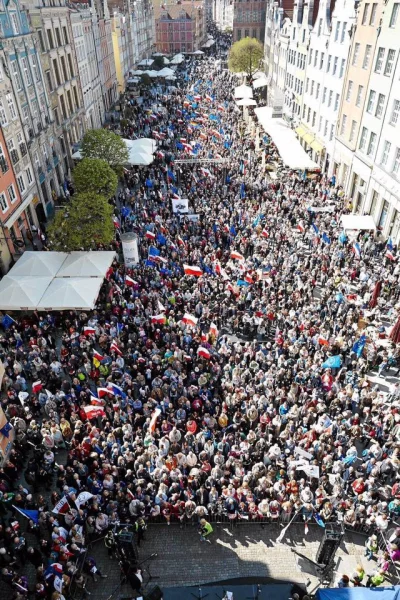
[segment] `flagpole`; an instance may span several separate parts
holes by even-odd
[[[297,511],[296,511],[294,515],[286,527],[285,526],[276,540],[276,543],[282,543],[283,538],[286,532],[289,528],[298,514],[300,513],[301,509]]]

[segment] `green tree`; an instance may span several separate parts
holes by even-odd
[[[255,38],[246,37],[234,43],[231,48],[229,53],[228,64],[230,70],[235,73],[244,72],[251,78],[254,73],[259,69],[261,59],[263,58],[263,45]]]
[[[120,174],[123,168],[128,163],[129,154],[124,141],[120,136],[106,129],[88,130],[82,141],[81,153],[84,158],[94,158],[101,159],[107,162],[113,170]]]
[[[153,62],[152,68],[158,69],[162,69],[165,65],[163,56],[156,56],[158,57],[154,57],[154,64]]]
[[[144,73],[140,76],[141,84],[147,87],[151,85],[152,84],[152,80],[150,76],[146,73]]]
[[[75,188],[78,193],[84,193],[91,192],[105,197],[108,199],[116,193],[118,185],[118,178],[115,172],[105,160],[96,158],[83,158],[73,171],[73,177]]]
[[[95,249],[98,244],[108,245],[114,238],[114,225],[112,219],[113,209],[105,197],[92,192],[75,194],[65,210],[57,211],[54,219],[48,229],[49,238],[52,250],[68,252],[79,250],[86,250]]]

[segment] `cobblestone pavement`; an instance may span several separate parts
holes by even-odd
[[[154,525],[149,527],[146,533],[146,538],[139,550],[139,561],[157,552],[157,557],[145,563],[142,567],[149,567],[152,575],[159,577],[148,584],[148,590],[154,585],[165,587],[203,584],[237,578],[266,578],[304,584],[310,592],[317,586],[318,582],[313,569],[304,559],[297,556],[291,551],[292,547],[309,558],[314,560],[323,532],[317,525],[310,527],[308,534],[304,538],[304,528],[300,525],[292,525],[285,542],[277,545],[275,541],[281,531],[280,525],[266,525],[263,529],[259,524],[240,524],[233,529],[224,524],[215,527],[211,545],[199,541],[196,527],[189,525],[182,530],[178,525]],[[107,600],[115,590],[113,599],[130,598],[129,586],[124,585],[120,590],[115,589],[119,586],[119,569],[117,561],[108,558],[102,542],[98,542],[91,550],[91,554],[96,557],[100,568],[109,577],[96,584],[90,583],[88,588],[97,600]],[[338,560],[337,574],[352,573],[357,563],[363,563],[368,574],[373,571],[375,563],[364,560],[364,548],[365,536],[354,533],[347,533],[344,541],[337,553]],[[144,583],[148,582],[149,572],[144,569]]]

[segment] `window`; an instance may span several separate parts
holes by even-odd
[[[28,183],[28,185],[31,185],[33,182],[33,178],[32,173],[29,167],[26,170],[27,179]]]
[[[374,154],[375,150],[376,143],[377,139],[377,135],[373,132],[371,132],[368,146],[367,153],[368,156],[372,156]]]
[[[392,173],[396,174],[397,175],[399,171],[400,167],[400,148],[397,148],[396,151],[395,157],[392,169]]]
[[[75,77],[74,72],[72,59],[72,55],[69,53],[67,55],[70,72],[71,79]]]
[[[69,43],[69,39],[68,35],[67,28],[66,26],[63,26],[63,32],[65,44],[66,45],[70,44]]]
[[[316,113],[317,112],[313,111],[312,122],[312,127],[316,126],[315,125],[316,117]]]
[[[323,134],[325,138],[327,136],[328,124],[328,120],[326,120],[325,123],[324,129],[324,133]]]
[[[335,97],[334,110],[335,111],[339,110],[338,109],[339,103],[339,99],[340,97],[338,93],[337,93]]]
[[[41,82],[40,71],[38,64],[36,54],[32,54],[31,56],[32,72],[33,70],[34,80],[37,82]]]
[[[339,78],[342,78],[344,73],[345,65],[345,59],[343,59],[345,58],[341,59],[341,63],[339,75]]]
[[[347,22],[343,22],[342,25],[342,29],[341,38],[340,42],[343,43],[345,39],[345,35],[347,30]]]
[[[65,81],[69,80],[68,79],[68,76],[66,66],[65,58],[66,57],[62,56],[60,58],[62,70],[63,76]]]
[[[334,124],[331,124],[331,127],[329,136],[329,140],[332,141],[334,134]]]
[[[313,49],[310,49],[309,55],[309,59],[308,64],[311,65],[313,54]]]
[[[51,75],[50,71],[47,71],[46,74],[46,78],[48,89],[50,92],[53,91],[53,87],[52,82]]]
[[[335,57],[334,60],[332,75],[335,75],[337,70],[338,62],[338,57]]]
[[[366,25],[367,21],[369,8],[369,4],[367,2],[364,6],[364,9],[362,19],[362,25]]]
[[[11,120],[13,120],[17,119],[17,115],[14,102],[12,95],[13,94],[8,93],[6,96],[7,103],[11,118]]]
[[[371,114],[373,113],[374,105],[375,104],[376,92],[372,90],[371,89],[369,96],[367,107],[367,112]]]
[[[372,46],[369,44],[366,45],[366,46],[363,63],[362,67],[363,69],[367,69],[370,59]]]
[[[373,3],[371,9],[370,21],[369,22],[370,26],[373,26],[375,23],[376,16],[377,10],[377,3]]]
[[[2,147],[0,143],[0,169],[3,174],[4,174],[8,171],[9,167],[4,154]]]
[[[14,186],[11,184],[7,189],[8,193],[11,203],[13,203],[17,200],[17,196],[15,192]]]
[[[329,73],[330,71],[332,56],[330,55],[328,55],[328,59],[326,72]]]
[[[47,31],[47,35],[50,49],[54,49],[55,46],[54,45],[53,35],[51,29],[48,29]]]
[[[398,100],[394,100],[392,111],[390,119],[390,123],[391,125],[395,125],[397,124],[399,119],[400,105],[400,101]]]
[[[20,175],[16,177],[17,181],[17,182],[20,193],[22,194],[25,192],[26,188],[24,179],[23,175]]]
[[[55,30],[55,35],[57,42],[57,46],[61,46],[63,45],[61,40],[60,31],[58,27],[56,27]]]
[[[241,40],[241,29],[237,29],[237,41]],[[170,44],[171,47],[172,45],[172,52],[170,53],[173,53],[173,44]]]
[[[22,156],[24,156],[27,154],[27,150],[26,146],[22,132],[18,132],[20,133],[17,133],[17,143],[20,150]]]
[[[378,49],[377,56],[375,66],[375,72],[379,73],[381,71],[383,64],[383,60],[385,52],[385,49],[381,47]]]
[[[8,205],[5,193],[0,193],[0,205],[2,212],[4,212],[8,209]]]
[[[368,130],[364,127],[363,127],[360,140],[359,147],[360,150],[364,150],[365,149],[368,132]]]
[[[319,51],[317,50],[315,51],[314,62],[314,67],[316,67],[318,61],[318,57]]]
[[[379,94],[377,104],[375,115],[378,119],[379,118],[381,117],[383,113],[383,109],[385,101],[385,95],[381,94]]]
[[[23,70],[25,79],[28,87],[32,84],[32,78],[31,76],[29,62],[27,57],[23,57],[21,60]]]
[[[328,107],[330,107],[332,102],[333,95],[333,91],[332,90],[329,92],[328,103]]]
[[[308,93],[309,85],[309,78],[307,78],[306,81],[306,89],[305,87],[306,93]]]
[[[360,43],[356,42],[354,46],[353,58],[352,62],[352,66],[357,66],[358,59],[359,55],[360,47]]]
[[[400,7],[400,3],[394,3],[393,5],[392,12],[389,25],[390,28],[395,28],[399,12]]]
[[[57,59],[53,59],[53,68],[57,85],[58,86],[62,85],[61,84],[61,82],[59,70]]]
[[[325,103],[326,97],[327,89],[328,88],[324,87],[323,92],[322,103]]]
[[[340,24],[339,20],[336,24],[335,35],[334,40],[335,42],[338,41],[340,29]]]
[[[358,87],[356,102],[356,106],[359,107],[361,106],[362,99],[364,86],[360,85]]]
[[[349,139],[350,142],[354,140],[357,123],[355,120],[352,120],[350,132]]]
[[[388,54],[386,61],[384,73],[385,76],[389,76],[391,74],[393,67],[395,56],[395,50],[393,49],[389,49]]]
[[[322,70],[324,66],[324,61],[325,53],[323,52],[321,52],[320,63],[320,70]]]
[[[19,72],[18,64],[16,60],[12,60],[14,61],[11,61],[11,67],[12,77],[15,83],[15,85],[18,92],[22,89],[21,80]]]
[[[345,131],[347,120],[347,115],[343,115],[342,118],[341,126],[340,130],[340,134],[342,137]]]
[[[391,147],[391,143],[389,141],[385,140],[382,152],[380,163],[382,166],[386,166],[387,164],[388,159]]]
[[[7,119],[5,110],[3,104],[2,100],[0,98],[0,125],[5,126],[6,126],[8,122]]]
[[[323,121],[322,117],[319,118],[319,123],[318,130],[320,133],[322,126],[322,121]]]
[[[347,88],[346,97],[346,101],[349,102],[350,102],[351,97],[352,93],[353,85],[353,81],[349,80]]]
[[[16,13],[11,13],[11,19],[12,27],[14,35],[18,34],[19,32],[19,25],[18,18]]]
[[[316,97],[318,100],[320,89],[320,83],[317,84],[316,93]]]
[[[46,49],[43,36],[43,31],[41,30],[37,30],[40,46],[42,52],[45,52],[46,50]]]

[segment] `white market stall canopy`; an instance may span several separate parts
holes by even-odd
[[[341,215],[341,224],[344,230],[376,230],[376,225],[371,215],[365,215],[350,214],[346,215]]]
[[[138,66],[152,66],[154,62],[154,60],[150,58],[146,59],[143,59],[139,64],[138,62]]]
[[[249,99],[253,98],[253,92],[251,87],[244,84],[243,85],[237,86],[234,91],[234,98],[237,99],[245,99],[243,98]]]
[[[255,113],[261,126],[264,130],[272,139],[278,150],[280,156],[284,164],[293,169],[311,170],[319,168],[318,164],[312,161],[300,144],[294,132],[286,123],[283,119],[277,118],[272,118],[272,107],[260,107],[255,109]]]
[[[256,106],[257,104],[256,100],[255,100],[251,98],[242,98],[244,99],[237,100],[236,103],[239,106]]]
[[[170,62],[170,64],[174,64],[177,65],[182,63],[185,59],[183,55],[184,54],[176,54],[172,59]]]
[[[263,75],[255,80],[252,85],[254,89],[258,89],[264,87],[268,85],[268,81],[265,75]]]
[[[157,146],[156,141],[150,138],[142,138],[135,140],[123,139],[128,150],[129,154],[128,164],[132,166],[146,166],[151,164],[154,159],[153,154],[156,150]],[[83,157],[80,150],[79,150],[72,155],[73,160],[81,160]]]
[[[51,252],[34,252],[26,251],[12,269],[0,282],[0,310],[12,311],[27,310],[86,310],[94,308],[104,278],[115,257],[115,252],[99,251],[63,253]]]

